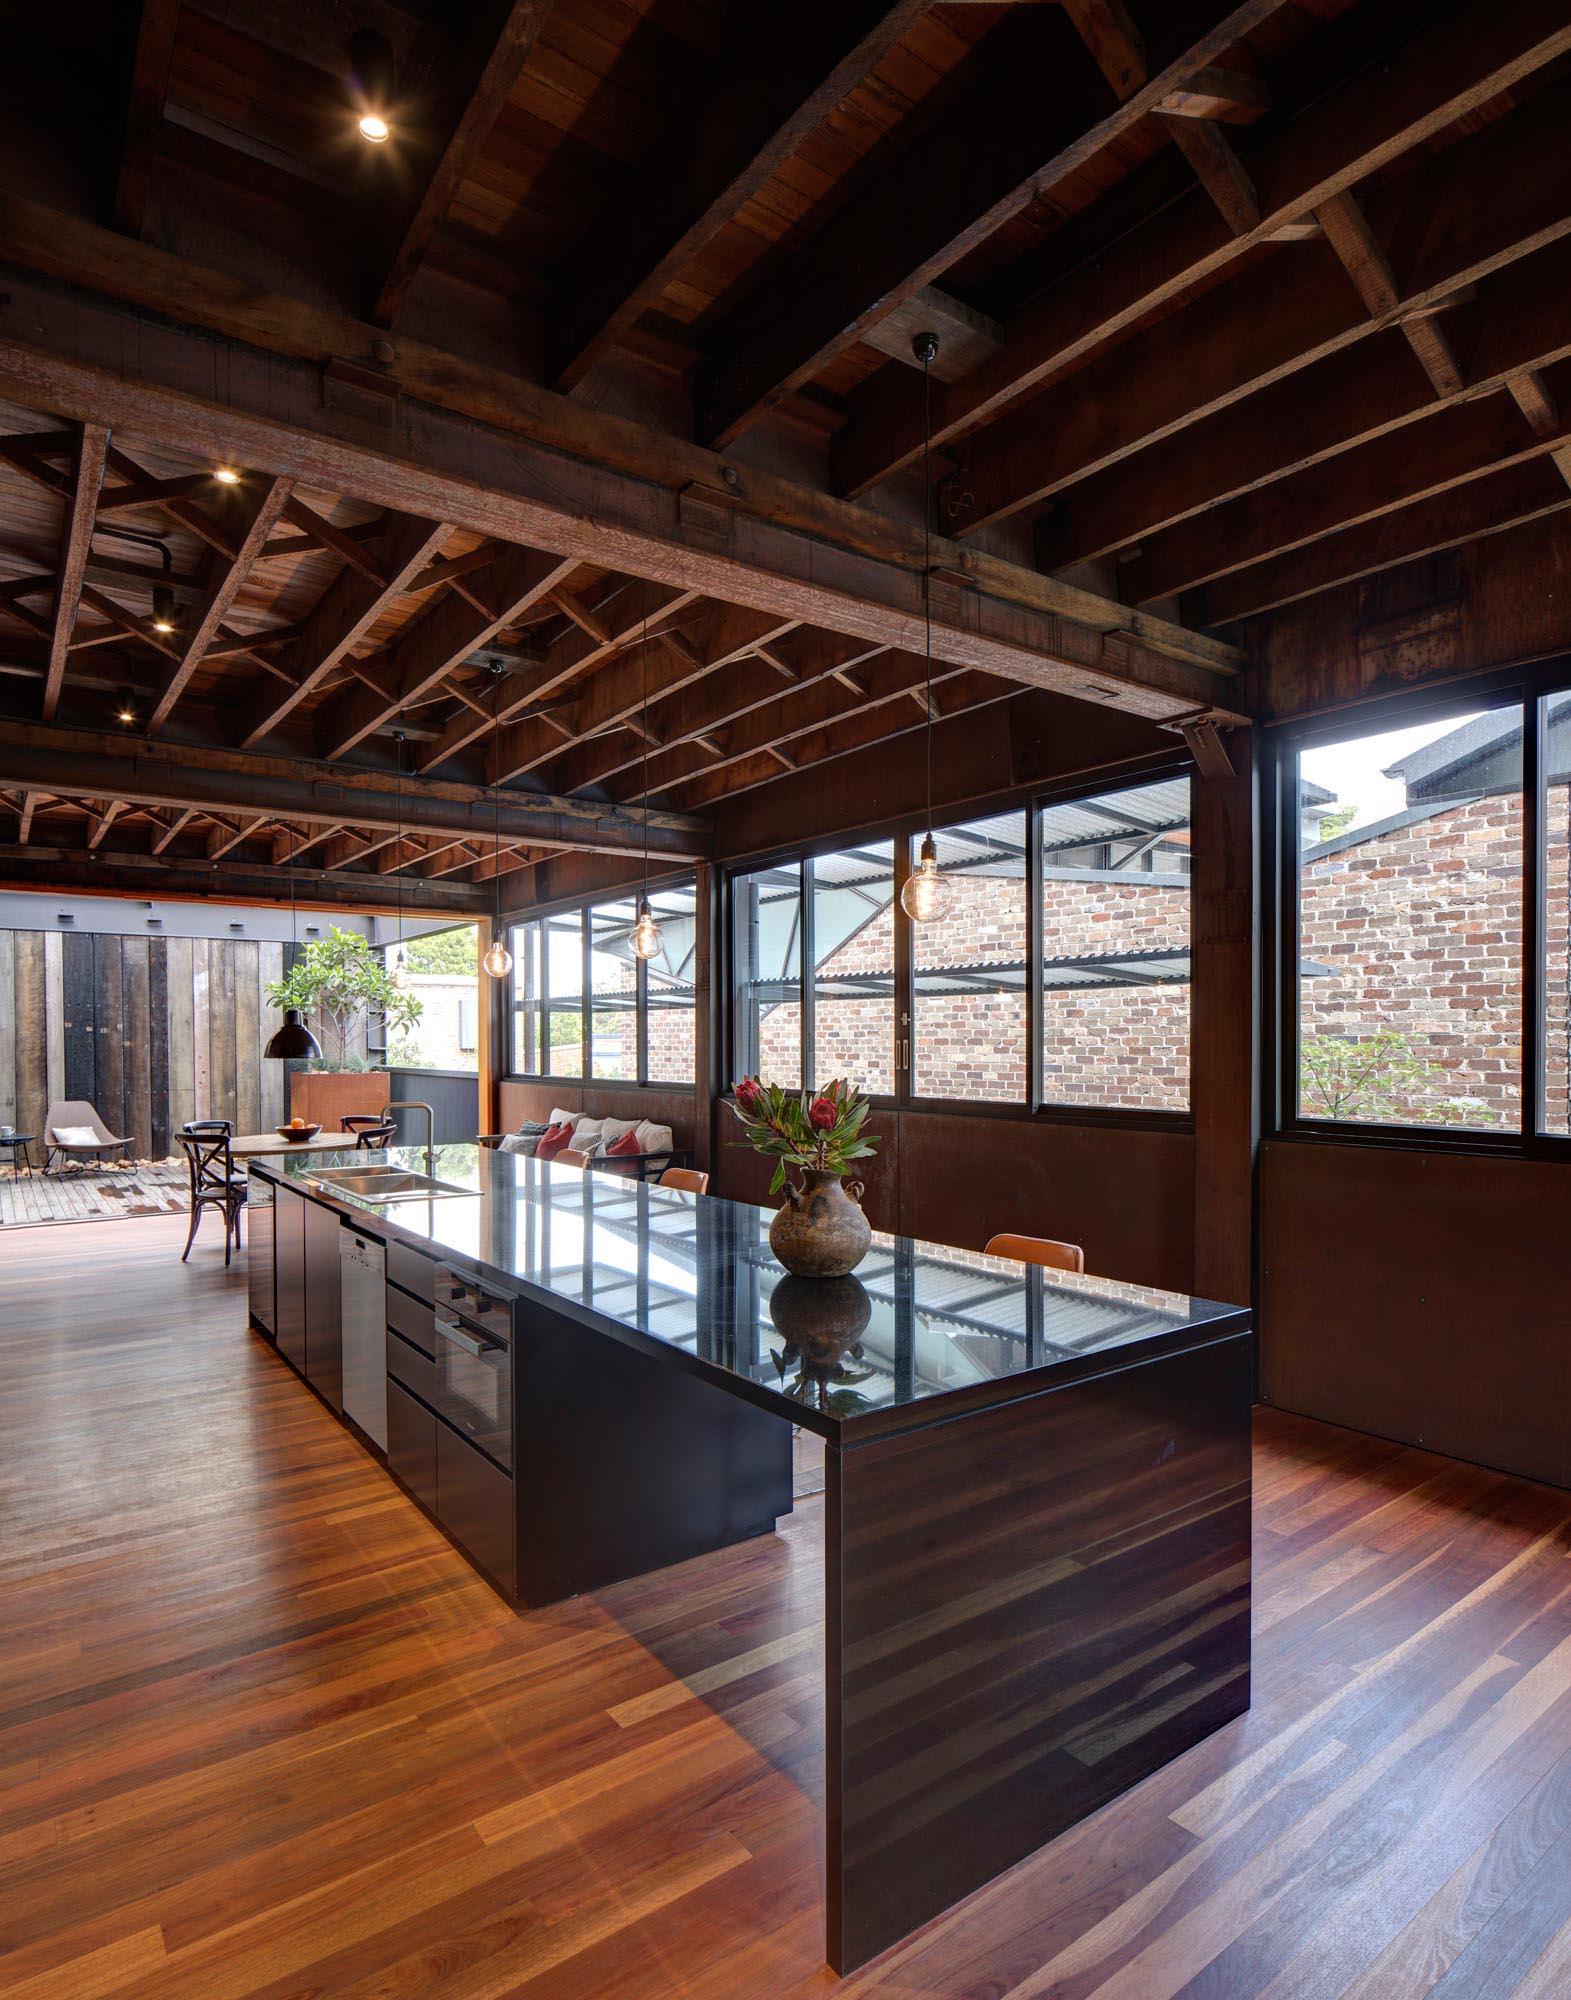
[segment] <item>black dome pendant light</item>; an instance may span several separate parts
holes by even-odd
[[[300,1059],[319,1060],[322,1054],[319,1042],[306,1024],[302,1009],[291,1007],[284,1010],[282,1023],[270,1038],[263,1051],[264,1058],[280,1060]],[[290,850],[289,872],[292,944],[298,949],[298,936],[295,891],[294,848]]]

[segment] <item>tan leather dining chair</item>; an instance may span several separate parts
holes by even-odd
[[[1046,1268],[1084,1274],[1085,1262],[1082,1246],[1067,1242],[1032,1236],[1002,1233],[992,1237],[985,1246],[985,1254],[1014,1259]]]
[[[707,1172],[680,1167],[670,1167],[660,1176],[659,1185],[698,1195],[707,1194],[710,1176]]]
[[[581,1169],[588,1169],[591,1155],[584,1151],[568,1148],[557,1153],[552,1157],[556,1163]]]

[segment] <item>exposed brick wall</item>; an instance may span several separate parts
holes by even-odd
[[[1362,1039],[1381,1033],[1396,1034],[1432,1074],[1409,1081],[1393,1079],[1385,1117],[1395,1120],[1451,1101],[1461,1107],[1442,1122],[1515,1125],[1520,1112],[1522,909],[1522,804],[1516,796],[1467,803],[1305,864],[1301,885],[1302,959],[1332,967],[1331,974],[1300,979],[1301,1033]],[[1551,908],[1558,904],[1561,967],[1564,971],[1564,899],[1566,860],[1563,810],[1550,868]],[[1564,1006],[1552,1087],[1564,1097]],[[1304,1111],[1327,1116],[1322,1105],[1305,1100]]]
[[[1189,995],[1187,985],[1087,990],[1053,995],[1048,1002],[1044,1076],[1047,1100],[1071,1105],[1183,1110],[1188,1104]],[[926,1096],[1023,1103],[1027,1092],[1025,996],[1021,992],[918,994],[913,1036],[917,1089]],[[1044,885],[1044,933],[1053,956],[1080,957],[1187,945],[1189,935],[1189,887],[1185,876],[1139,875],[1124,881],[1049,879]],[[916,968],[1021,964],[1026,958],[1024,891],[1020,879],[953,876],[943,921],[915,932]],[[820,997],[815,1010],[816,1082],[846,1074],[872,1092],[892,1090],[893,1000]],[[894,920],[891,906],[845,943],[822,967],[822,976],[892,971]],[[768,1010],[760,1026],[761,1068],[770,1080],[793,1081],[799,1051],[800,1009],[793,1003]]]

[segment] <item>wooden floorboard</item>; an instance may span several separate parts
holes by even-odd
[[[510,1613],[244,1324],[243,1265],[226,1274],[216,1236],[179,1264],[182,1220],[18,1230],[0,1245],[0,1992],[9,2000],[787,2000],[839,1991],[850,2000],[1563,2000],[1571,1991],[1571,1495],[1275,1413],[1257,1435],[1257,1663],[1250,1713],[863,1972],[836,1983],[820,1965],[819,1501],[806,1498],[780,1534],[539,1614]]]

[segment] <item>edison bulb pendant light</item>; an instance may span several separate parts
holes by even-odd
[[[513,958],[503,942],[501,936],[496,935],[482,958],[482,967],[488,975],[498,979],[506,977],[512,968]]]
[[[630,934],[630,943],[633,951],[639,958],[647,961],[655,957],[661,949],[661,938],[659,929],[646,896],[640,897],[635,924]]]
[[[402,991],[407,990],[410,978],[404,948],[400,945],[396,952],[390,976],[391,983],[395,990]]]
[[[939,872],[933,838],[930,832],[925,836],[921,846],[918,866],[908,877],[901,893],[902,907],[911,921],[921,923],[934,921],[943,915],[949,896],[949,883]]]

